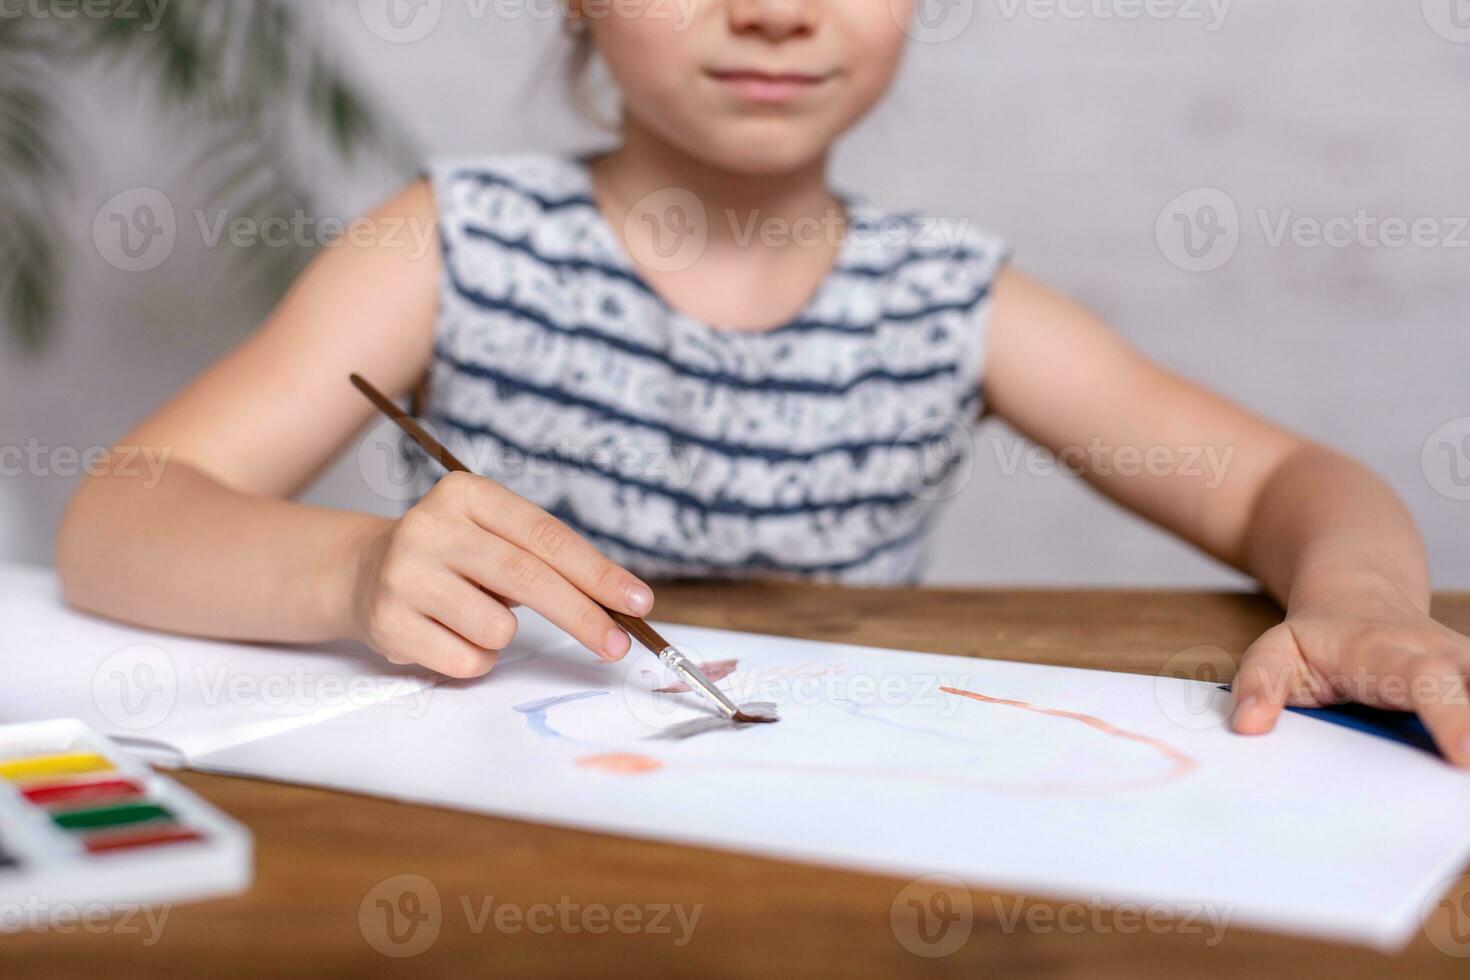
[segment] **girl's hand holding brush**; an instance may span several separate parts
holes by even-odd
[[[648,614],[655,600],[650,586],[612,562],[561,521],[489,479],[451,471],[410,511],[360,544],[354,588],[354,617],[359,637],[393,663],[417,663],[449,677],[468,678],[487,674],[514,637],[517,621],[509,606],[520,603],[543,615],[604,660],[619,660],[629,652],[630,638],[598,604],[639,617]]]

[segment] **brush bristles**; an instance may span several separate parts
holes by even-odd
[[[741,711],[734,715],[732,720],[739,723],[773,723],[779,720],[777,717],[772,716],[754,715]]]

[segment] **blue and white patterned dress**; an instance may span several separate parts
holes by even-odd
[[[586,162],[547,154],[435,161],[427,170],[436,195],[445,268],[428,391],[420,411],[435,431],[468,465],[563,519],[613,559],[645,577],[789,576],[874,584],[913,581],[922,570],[926,535],[937,510],[970,468],[968,428],[981,412],[980,378],[990,286],[1008,255],[1004,243],[963,223],[935,222],[848,201],[848,233],[836,265],[798,317],[763,333],[718,330],[673,310],[639,276],[621,241],[594,204]]]

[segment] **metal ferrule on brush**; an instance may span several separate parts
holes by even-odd
[[[708,680],[687,656],[672,645],[668,645],[658,652],[659,659],[693,688],[699,689],[720,707],[727,717],[734,718],[741,712],[738,706]]]

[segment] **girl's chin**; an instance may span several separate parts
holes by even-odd
[[[826,143],[813,138],[812,130],[797,123],[784,121],[776,125],[763,121],[755,124],[732,126],[714,140],[700,140],[701,148],[700,157],[723,170],[751,176],[777,177],[806,168],[826,156]]]

